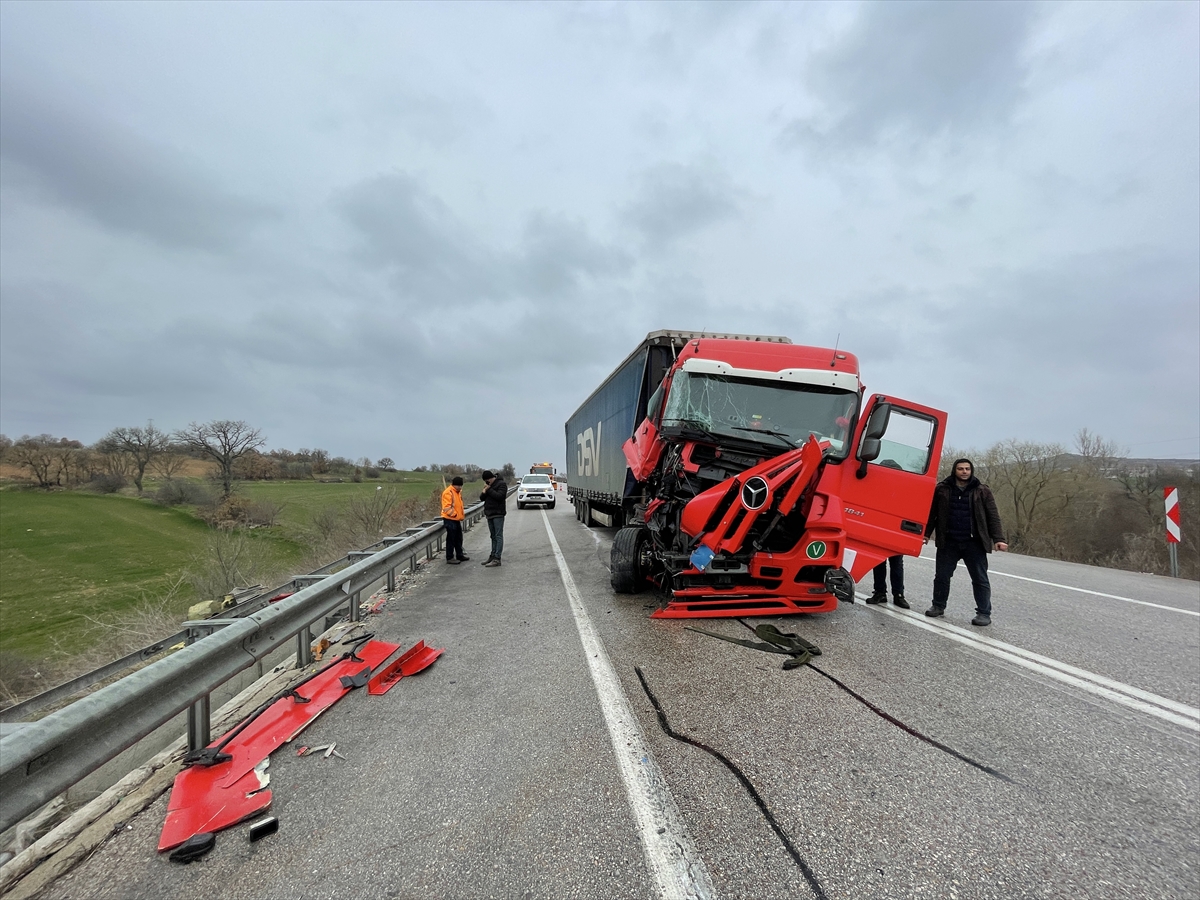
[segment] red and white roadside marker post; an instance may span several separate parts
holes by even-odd
[[[1164,488],[1164,495],[1166,515],[1166,538],[1169,552],[1170,572],[1172,577],[1179,577],[1177,546],[1181,538],[1178,488],[1169,486]]]

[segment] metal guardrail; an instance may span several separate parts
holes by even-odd
[[[209,693],[295,637],[299,664],[311,663],[311,624],[348,606],[351,620],[359,618],[359,593],[384,578],[393,590],[396,569],[415,564],[419,553],[432,559],[434,544],[441,550],[444,526],[440,519],[384,540],[293,581],[315,581],[274,604],[269,600],[287,586],[260,595],[243,610],[245,617],[199,620],[185,624],[186,647],[0,739],[0,832],[11,826],[185,710],[189,710],[188,735],[191,748],[205,747],[209,742]],[[472,524],[484,515],[482,502],[466,509],[466,524]],[[130,656],[106,666],[111,676]]]

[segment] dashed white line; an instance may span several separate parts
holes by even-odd
[[[635,819],[650,877],[658,896],[666,900],[708,900],[714,896],[714,889],[706,866],[685,829],[681,815],[663,775],[652,757],[600,639],[592,624],[553,532],[547,514],[543,509],[542,516],[585,653],[586,659],[599,699],[629,803]]]

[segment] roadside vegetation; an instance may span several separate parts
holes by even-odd
[[[1178,487],[1182,522],[1182,542],[1176,546],[1180,577],[1200,580],[1200,462],[1129,459],[1118,445],[1081,429],[1070,449],[1058,444],[1006,440],[980,452],[949,447],[943,449],[940,477],[946,477],[955,458],[972,458],[978,477],[993,489],[1012,551],[1029,555],[1161,575],[1170,575],[1165,530],[1164,487]]]
[[[262,436],[243,422],[219,421],[193,425],[171,435],[148,426],[115,429],[94,445],[44,434],[12,441],[0,434],[0,707],[7,706],[176,632],[192,605],[254,584],[270,587],[438,514],[442,487],[455,474],[476,482],[482,467],[449,463],[398,471],[390,459],[353,461],[318,450],[261,452]],[[497,467],[512,476],[512,465]]]
[[[390,458],[352,460],[317,449],[263,451],[264,436],[243,422],[220,420],[166,433],[152,425],[116,428],[91,447],[73,439],[42,435],[12,441],[0,434],[0,706],[13,703],[177,631],[190,605],[249,585],[273,586],[438,514],[440,492],[453,475],[464,476],[469,498],[482,470],[479,465],[448,463],[398,470]],[[1164,528],[1163,486],[1179,488],[1184,540],[1177,548],[1181,576],[1200,580],[1200,486],[1194,461],[1169,466],[1154,460],[1129,460],[1120,448],[1084,429],[1071,447],[1008,439],[982,451],[944,448],[941,477],[959,455],[975,460],[978,475],[994,489],[1013,552],[1157,574],[1169,573]],[[510,481],[516,473],[512,464],[495,467]]]

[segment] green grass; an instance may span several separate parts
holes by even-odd
[[[163,596],[203,548],[210,529],[186,510],[165,508],[135,498],[84,493],[0,490],[0,653],[15,653],[30,659],[42,658],[56,650],[70,654],[82,651],[97,637],[87,616],[96,618],[130,609],[144,600]],[[268,555],[282,563],[300,559],[302,547],[259,530],[251,533],[255,540],[269,541]],[[186,585],[180,593],[181,621],[193,594]]]
[[[0,652],[36,661],[56,652],[73,654],[104,638],[87,617],[103,619],[164,595],[204,549],[211,530],[187,508],[165,508],[132,496],[100,495],[79,491],[8,490],[0,490]],[[353,498],[374,495],[379,487],[397,492],[401,498],[426,498],[443,484],[438,473],[385,473],[380,481],[332,483],[289,481],[240,483],[237,492],[253,500],[275,502],[281,509],[276,528],[249,531],[269,562],[293,567],[304,557],[303,541],[314,513],[330,506],[344,510]],[[194,596],[191,586],[184,584],[179,593],[180,622]],[[482,490],[481,481],[465,488],[473,503],[472,489]],[[148,495],[158,486],[147,480]]]
[[[381,487],[386,491],[393,490],[403,499],[415,497],[425,500],[435,488],[440,489],[442,485],[441,476],[433,473],[402,473],[404,480],[369,481],[361,483],[323,483],[311,481],[266,481],[241,483],[237,489],[238,493],[256,501],[267,501],[280,505],[281,511],[277,523],[290,536],[301,536],[311,521],[313,514],[327,507],[346,508],[353,498],[367,498]],[[483,487],[482,482],[476,482],[476,496]],[[464,490],[464,497],[469,497],[470,484]]]

